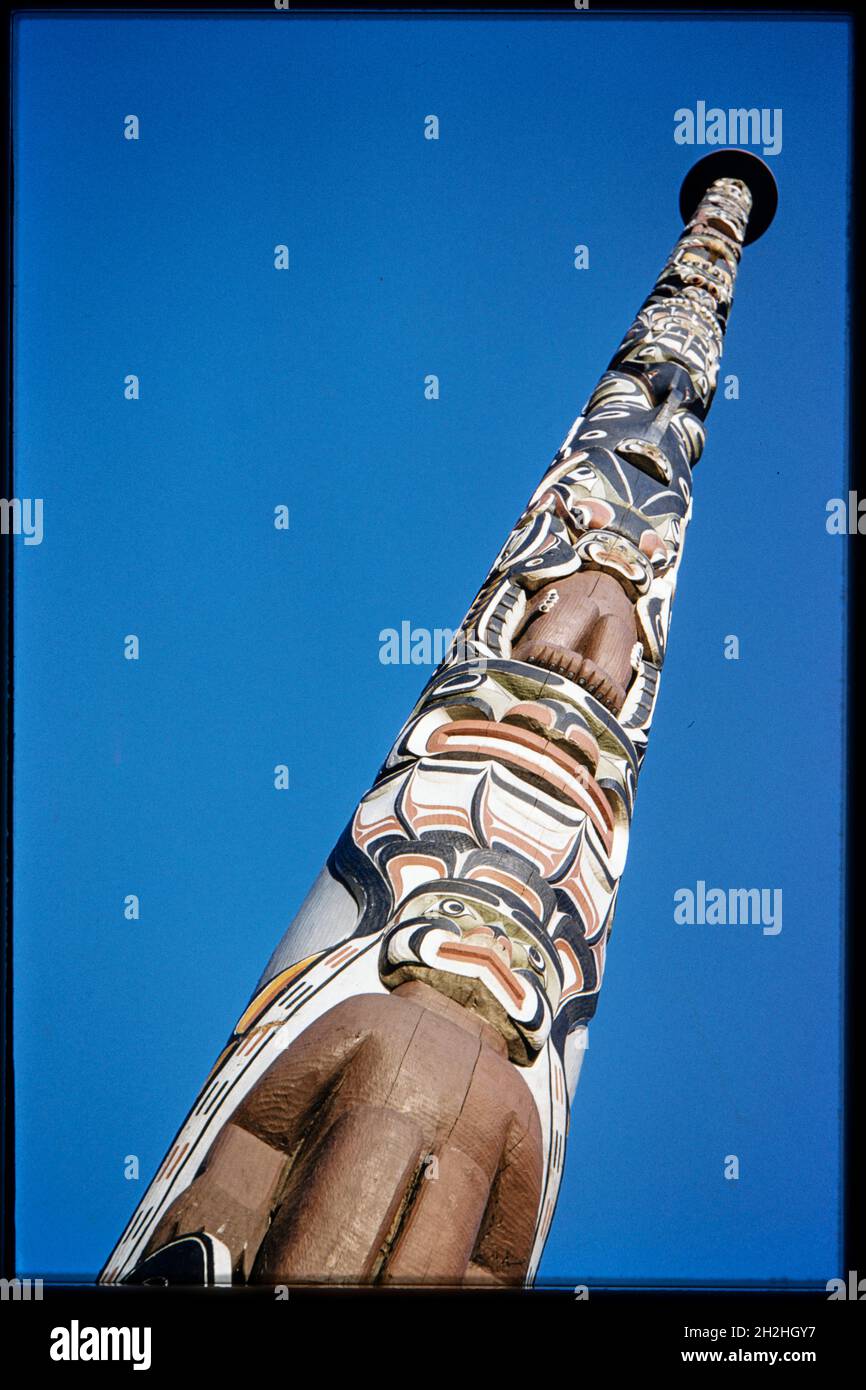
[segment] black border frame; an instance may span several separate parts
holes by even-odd
[[[117,1321],[122,1307],[160,1328],[189,1332],[191,1315],[202,1328],[195,1368],[228,1371],[231,1360],[225,1334],[227,1324],[245,1335],[231,1341],[249,1370],[249,1331],[256,1341],[256,1360],[271,1347],[277,1363],[285,1366],[286,1337],[298,1332],[297,1311],[346,1314],[348,1307],[379,1324],[374,1308],[392,1324],[414,1305],[469,1303],[486,1324],[494,1307],[508,1313],[515,1300],[531,1300],[533,1320],[541,1309],[567,1318],[572,1337],[585,1347],[586,1317],[592,1320],[591,1340],[617,1339],[616,1364],[631,1356],[642,1366],[669,1340],[680,1346],[683,1318],[691,1323],[810,1322],[836,1312],[823,1287],[651,1283],[591,1286],[588,1315],[565,1308],[575,1302],[575,1293],[545,1288],[511,1291],[291,1289],[289,1319],[274,1314],[271,1290],[145,1290],[99,1287],[72,1282],[45,1284],[43,1301],[20,1306],[19,1331],[64,1316],[97,1324]],[[290,1],[290,13],[278,18],[411,18],[562,19],[571,14],[581,23],[631,16],[642,19],[847,19],[852,29],[850,136],[849,319],[850,344],[848,429],[849,488],[866,496],[862,463],[855,452],[864,410],[858,387],[863,351],[856,331],[864,306],[859,260],[864,220],[858,179],[863,149],[861,100],[857,83],[863,72],[863,24],[854,8],[770,0],[757,5],[731,0],[716,8],[668,0],[660,6],[590,1],[590,9],[576,15],[573,0],[560,0],[543,8],[430,3],[422,5],[331,5]],[[845,889],[845,1097],[843,1194],[845,1271],[866,1271],[863,1124],[858,1110],[864,1082],[863,1025],[856,1003],[864,966],[864,943],[855,914],[858,898],[856,847],[863,822],[863,726],[857,719],[857,648],[863,617],[864,544],[848,536],[847,871]],[[14,633],[13,545],[3,545],[0,561],[6,588],[0,612],[0,691],[3,703],[3,754],[0,766],[0,837],[4,856],[0,881],[0,1278],[15,1276],[15,1156],[12,962]],[[7,289],[2,324],[3,496],[14,497],[13,418],[13,227],[14,193],[12,92],[13,24],[18,15],[70,13],[121,18],[206,13],[274,19],[274,4],[243,5],[195,0],[179,6],[90,4],[63,10],[42,0],[11,9],[3,34],[3,67],[10,80],[3,108],[7,165],[2,236],[3,275]],[[825,1374],[834,1353],[843,1356],[844,1335],[822,1347],[818,1362]],[[623,1336],[625,1316],[648,1329],[651,1343]],[[837,1333],[853,1332],[852,1317],[835,1317]],[[671,1364],[681,1363],[672,1345]]]

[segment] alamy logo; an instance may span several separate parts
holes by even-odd
[[[763,925],[763,935],[778,935],[782,929],[782,889],[707,888],[705,882],[700,879],[695,890],[683,887],[674,891],[675,904],[674,919],[678,924]]]
[[[379,659],[382,664],[415,665],[439,665],[449,654],[480,669],[485,667],[486,661],[469,648],[462,633],[455,634],[452,630],[445,628],[413,628],[410,620],[402,620],[399,629],[389,627],[379,632]]]
[[[866,1278],[858,1279],[857,1271],[849,1271],[847,1282],[841,1278],[832,1278],[826,1282],[829,1300],[854,1300],[858,1301],[866,1299]]]
[[[827,516],[825,524],[828,534],[866,534],[866,498],[860,498],[856,491],[850,490],[846,500],[841,498],[830,498],[826,504]]]
[[[148,1327],[80,1327],[77,1319],[73,1319],[69,1327],[55,1327],[51,1333],[50,1358],[57,1361],[132,1361],[134,1370],[148,1370],[151,1365],[151,1344],[152,1330]]]
[[[689,108],[680,108],[674,114],[674,141],[681,145],[721,145],[725,146],[752,145],[760,146],[764,155],[776,155],[782,151],[782,108],[733,108],[726,110],[708,106],[704,100],[698,100],[694,112]]]
[[[35,1300],[40,1302],[43,1298],[43,1280],[39,1278],[32,1280],[28,1278],[22,1279],[16,1277],[11,1279],[0,1278],[0,1301],[26,1301]]]
[[[40,545],[43,538],[43,499],[17,498],[8,499],[0,498],[0,531],[4,535],[12,534],[16,536],[23,535],[25,545]]]

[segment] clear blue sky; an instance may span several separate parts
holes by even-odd
[[[670,644],[602,993],[572,1119],[566,1172],[542,1280],[824,1280],[839,1273],[839,1184],[844,540],[825,532],[825,502],[846,489],[847,30],[842,23],[607,20],[579,13],[554,21],[312,21],[274,13],[262,19],[26,19],[16,22],[16,495],[45,498],[43,544],[16,548],[16,1038],[19,1265],[22,1273],[94,1275],[118,1237],[283,931],[430,672],[379,663],[379,630],[393,626],[456,627],[504,538],[629,324],[680,230],[676,200],[683,173],[704,150],[674,144],[674,110],[696,104],[783,108],[777,222],[743,259],[723,370],[740,375],[740,400],[716,399],[697,483]],[[697,884],[783,889],[783,930],[675,924],[673,893]],[[141,895],[141,921],[123,920],[127,893]],[[141,400],[123,400],[126,374],[141,376]],[[290,271],[272,268],[276,243],[290,246]],[[122,659],[127,633],[140,636],[140,661]],[[274,764],[289,765],[290,790],[273,789]],[[123,116],[140,117],[140,141],[123,139]],[[590,269],[573,269],[574,244],[589,245]],[[740,661],[723,659],[725,635],[739,635]],[[289,532],[272,528],[277,504],[290,506]],[[424,400],[426,374],[440,376],[441,399]],[[429,113],[442,122],[439,142],[422,138]],[[123,1178],[128,1154],[139,1156],[141,1181]],[[739,1181],[723,1179],[728,1154],[740,1159]]]

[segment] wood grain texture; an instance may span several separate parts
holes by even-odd
[[[149,1252],[182,1232],[208,1230],[229,1245],[236,1277],[250,1283],[352,1283],[411,1284],[518,1283],[524,1278],[531,1251],[542,1181],[542,1135],[531,1093],[508,1058],[504,1038],[482,1018],[420,982],[413,980],[387,995],[359,995],[342,1002],[318,1020],[272,1064],[220,1134],[193,1183],[169,1209],[150,1240]]]

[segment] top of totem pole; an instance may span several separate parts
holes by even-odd
[[[769,227],[775,215],[778,199],[778,192],[775,177],[766,163],[750,151],[739,148],[725,148],[713,152],[700,159],[687,173],[680,191],[679,207],[684,224],[690,220],[703,196],[714,181],[721,178],[735,178],[745,183],[751,192],[753,203],[743,244],[755,242]]]

